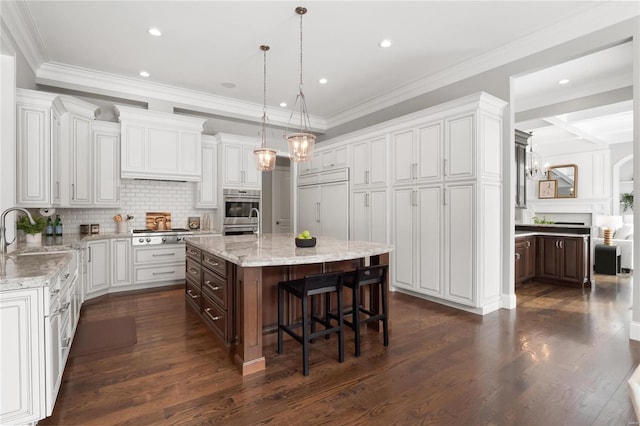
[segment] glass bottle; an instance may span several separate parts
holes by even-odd
[[[56,215],[55,224],[54,222],[55,234],[57,236],[62,236],[63,232],[63,226],[59,215]]]
[[[48,216],[45,228],[45,235],[48,236],[53,236],[54,232],[54,226],[50,216],[49,218]]]

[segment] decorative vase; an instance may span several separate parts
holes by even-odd
[[[42,233],[38,233],[34,234],[26,234],[26,244],[29,245],[40,245],[41,243],[42,237]]]

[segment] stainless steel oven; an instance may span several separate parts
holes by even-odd
[[[259,219],[255,213],[251,216],[252,209],[256,209],[260,212],[260,200],[261,194],[259,190],[223,189],[223,205],[224,209],[223,228],[223,234],[228,235],[250,234],[257,231]]]

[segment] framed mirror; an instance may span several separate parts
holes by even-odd
[[[574,164],[570,164],[566,165],[549,166],[547,180],[557,180],[557,187],[556,198],[577,198],[577,193],[578,171],[578,166]]]

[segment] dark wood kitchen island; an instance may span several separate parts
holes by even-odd
[[[389,264],[389,252],[393,249],[390,245],[369,242],[340,240],[328,237],[318,237],[317,246],[310,248],[299,248],[295,246],[293,234],[266,234],[259,237],[252,235],[226,236],[217,235],[188,237],[186,248],[187,259],[186,270],[185,297],[188,303],[229,347],[242,374],[245,375],[264,370],[266,366],[263,345],[275,342],[277,329],[277,282],[302,277],[314,273],[352,270],[359,266],[374,264]],[[373,310],[380,309],[380,301],[374,294],[365,299]],[[350,303],[350,297],[345,293],[345,303]],[[294,310],[287,315],[297,315]]]

